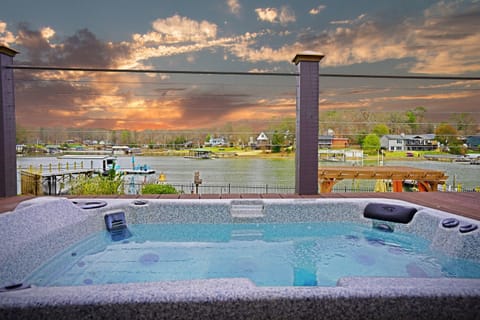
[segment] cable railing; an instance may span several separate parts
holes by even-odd
[[[93,136],[90,140],[126,142],[130,145],[169,145],[169,137],[184,136],[188,139],[198,140],[208,134],[232,136],[232,141],[245,140],[245,136],[251,136],[267,130],[270,134],[282,127],[282,119],[295,116],[295,87],[291,80],[300,74],[293,72],[279,72],[146,69],[116,69],[60,66],[24,65],[5,66],[16,71],[17,121],[28,143],[39,141],[50,143],[67,139],[82,139],[86,136]],[[470,121],[446,119],[458,115],[458,111],[445,110],[440,106],[430,107],[425,112],[432,120],[423,119],[423,115],[417,115],[415,119],[405,120],[404,110],[421,105],[437,92],[452,90],[463,100],[467,91],[472,95],[478,88],[480,76],[446,76],[383,74],[326,73],[320,72],[318,77],[323,78],[320,87],[321,106],[320,133],[332,128],[336,135],[358,140],[367,135],[369,129],[377,123],[386,123],[394,134],[431,132],[440,122],[454,126],[459,124],[473,132],[476,126],[472,119],[478,118],[478,111],[470,109],[462,114]],[[230,115],[230,110],[239,111],[239,105],[251,110],[257,117],[228,119],[234,126],[198,126],[193,119],[209,114],[221,119],[217,114]],[[35,98],[36,110],[44,109],[50,111],[33,117],[26,102],[33,100],[29,96],[47,91],[49,95],[48,99]],[[97,131],[106,123],[115,123],[116,130]],[[121,136],[120,130],[127,130],[136,135],[134,140]],[[362,115],[354,114],[353,110],[367,110],[371,104],[374,111]],[[171,117],[173,104],[177,106],[182,118]],[[140,106],[143,111],[131,117],[131,112]],[[68,123],[77,124],[66,130],[58,129]],[[54,123],[48,126],[38,125],[39,120]],[[185,120],[190,125],[180,128],[178,123]],[[428,92],[428,94],[411,93],[413,89]],[[392,107],[382,106],[391,100]],[[395,101],[402,102],[403,107],[396,106]],[[463,132],[451,136],[462,137]],[[329,110],[335,114],[323,115]],[[125,80],[125,74],[129,74],[129,80]],[[236,79],[247,79],[243,83]],[[80,131],[83,125],[87,131]],[[104,90],[107,86],[115,89]]]
[[[224,71],[203,70],[197,71],[190,70],[144,69],[122,69],[100,68],[73,67],[28,65],[11,65],[5,67],[11,69],[33,70],[42,71],[69,71],[92,72],[125,73],[159,74],[181,74],[204,75],[221,75],[274,76],[297,76],[300,74],[293,72],[286,73],[276,72],[258,72],[250,71],[246,72]],[[421,80],[447,80],[470,81],[480,80],[480,77],[472,76],[440,76],[418,75],[402,75],[380,74],[355,74],[351,73],[347,74],[331,73],[319,73],[319,77],[348,78],[390,79]]]
[[[265,132],[270,139],[265,148],[281,147],[285,149],[295,144],[295,87],[291,79],[298,73],[193,71],[171,70],[141,70],[28,66],[13,65],[6,67],[16,70],[17,117],[18,128],[23,123],[31,125],[20,130],[27,144],[32,145],[36,155],[39,145],[56,144],[65,148],[74,148],[65,141],[81,142],[87,150],[68,150],[77,154],[109,152],[107,145],[127,145],[133,148],[140,148],[144,156],[185,156],[189,148],[206,146],[206,136],[223,137],[235,148],[247,146],[261,132]],[[378,75],[370,74],[334,74],[320,73],[321,81],[319,134],[332,130],[335,136],[348,138],[355,147],[361,147],[362,139],[369,134],[375,124],[386,124],[392,133],[419,134],[432,132],[440,122],[462,126],[463,132],[441,135],[449,141],[466,135],[477,126],[478,110],[470,109],[460,117],[454,118],[457,111],[446,110],[439,106],[429,106],[413,114],[436,90],[455,92],[461,99],[468,90],[474,98],[480,88],[480,77]],[[181,193],[222,194],[254,193],[258,194],[281,193],[295,193],[295,187],[269,184],[249,185],[240,183],[206,184],[176,183],[172,185]],[[374,192],[374,186],[349,187],[342,184],[333,188],[332,192]],[[47,121],[55,120],[56,125],[47,125],[37,128],[29,121],[38,118]],[[126,193],[141,194],[141,185],[131,185],[131,193],[126,182]],[[29,97],[40,92],[48,92],[49,98],[43,100]],[[33,115],[30,109],[32,99],[37,104],[35,110],[49,110]],[[477,191],[453,187],[446,191]],[[390,106],[382,106],[391,100],[398,101]],[[244,109],[248,111],[249,117],[242,118]],[[407,118],[406,107],[414,118]],[[105,90],[106,86],[113,86],[116,90]],[[281,141],[272,141],[276,133]],[[101,129],[112,123],[112,129]],[[249,79],[243,83],[236,80],[245,78]],[[185,121],[186,125],[181,128],[180,121]],[[419,94],[422,89],[429,94]],[[73,122],[75,127],[65,127]],[[352,78],[350,84],[344,78]],[[123,74],[129,73],[128,81]],[[85,141],[99,142],[89,144]],[[88,127],[95,122],[95,127]]]

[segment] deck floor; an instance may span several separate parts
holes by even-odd
[[[317,195],[307,196],[303,196],[292,194],[209,194],[197,195],[193,194],[169,195],[119,196],[114,196],[113,198],[175,199],[256,199],[295,198],[381,198],[401,200],[436,209],[475,219],[480,221],[480,193],[474,192],[452,193],[454,192],[411,192],[365,193],[325,193]],[[34,198],[36,196],[16,196],[14,197],[0,198],[0,213],[2,213],[13,210],[19,203],[25,200]],[[112,196],[97,196],[97,198],[112,198]],[[95,198],[95,196],[88,196],[88,198]],[[70,198],[78,198],[78,196],[72,197]]]

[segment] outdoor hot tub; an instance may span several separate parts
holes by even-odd
[[[79,319],[91,317],[123,319],[140,318],[191,319],[264,319],[313,319],[318,318],[357,319],[475,319],[480,313],[480,222],[441,211],[401,201],[381,199],[227,199],[204,200],[130,199],[73,199],[44,197],[22,202],[14,211],[0,215],[0,233],[3,244],[0,249],[0,319],[36,318]]]

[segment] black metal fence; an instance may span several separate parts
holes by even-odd
[[[222,184],[199,184],[197,190],[197,186],[193,183],[188,184],[171,184],[178,192],[183,193],[215,194],[231,194],[248,193],[265,194],[272,193],[293,194],[295,191],[295,187],[291,186],[262,184],[264,185],[250,185]]]
[[[332,192],[374,192],[375,187],[366,186],[356,187],[338,186],[334,186],[332,190]]]
[[[193,183],[173,183],[169,184],[174,187],[178,193],[185,194],[295,194],[295,186],[283,185],[260,184],[258,185],[243,185],[227,183],[225,184],[201,184],[197,185]],[[45,183],[38,175],[31,174],[22,171],[21,180],[21,193],[39,195],[41,194],[50,195],[58,194],[55,192],[50,192],[50,188],[46,188]],[[375,187],[367,185],[353,186],[347,186],[337,185],[333,187],[332,192],[346,193],[351,192],[375,192]],[[142,194],[143,183],[124,182],[124,194]],[[480,187],[474,188],[439,188],[439,191],[454,192],[480,192]],[[68,189],[64,189],[62,194],[68,193]],[[405,188],[405,191],[416,191]],[[387,192],[392,190],[387,187]]]
[[[228,183],[224,184],[201,184],[197,185],[193,183],[170,183],[177,191],[178,193],[185,194],[268,194],[295,194],[295,186],[281,185],[262,184],[260,185],[241,185]],[[375,192],[375,186],[364,185],[356,186],[349,186],[335,185],[332,192],[346,193],[351,192]],[[143,184],[126,184],[125,193],[130,194],[140,194],[143,186]],[[458,192],[480,192],[480,188],[475,188],[451,189],[444,190],[439,188],[439,191]],[[404,191],[408,192],[416,190],[405,188]],[[387,192],[391,191],[391,188],[387,188]]]
[[[295,193],[295,186],[279,185],[271,185],[267,184],[257,185],[252,185],[222,184],[201,184],[197,186],[193,183],[187,183],[185,184],[171,184],[179,193],[192,194],[196,193],[201,194],[238,194],[243,193],[266,194],[291,194]],[[332,192],[375,192],[375,186],[364,185],[352,187],[352,186],[340,186],[334,186]],[[464,188],[459,190],[455,189],[451,190],[445,190],[445,191],[456,192],[480,192],[480,188]],[[406,188],[404,191],[408,192],[413,190]],[[439,191],[444,191],[444,189],[439,189]]]

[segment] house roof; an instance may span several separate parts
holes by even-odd
[[[419,135],[386,135],[382,136],[382,138],[384,137],[390,140],[401,140],[418,139],[431,140],[435,138],[435,134],[421,134]]]
[[[268,139],[267,135],[263,132],[261,132],[257,138],[256,140],[259,141],[267,141]]]
[[[320,140],[333,140],[334,138],[333,136],[329,135],[319,135],[318,138]]]
[[[477,136],[471,136],[467,137],[467,143],[471,144],[475,144],[480,143],[480,135],[475,135]]]

